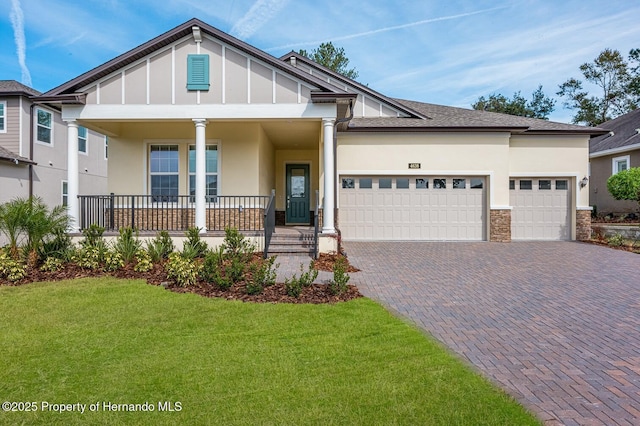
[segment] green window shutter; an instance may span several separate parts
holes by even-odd
[[[210,83],[209,80],[209,56],[205,54],[193,54],[187,56],[187,90],[209,90]]]

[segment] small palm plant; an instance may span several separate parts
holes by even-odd
[[[24,249],[31,265],[36,263],[43,244],[55,238],[55,234],[67,232],[70,222],[65,206],[57,206],[50,210],[40,197],[32,197],[30,198],[16,198],[0,206],[0,231],[5,233],[9,240],[9,249],[12,257],[17,258],[19,245],[24,242]]]

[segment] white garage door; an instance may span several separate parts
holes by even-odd
[[[416,177],[390,176],[378,177],[342,176],[340,180],[339,223],[343,238],[351,240],[485,240],[486,183],[484,177]]]
[[[571,194],[570,181],[566,178],[521,178],[510,180],[510,202],[512,207],[511,230],[513,240],[571,240]]]

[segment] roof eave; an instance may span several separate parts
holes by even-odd
[[[640,143],[636,143],[636,144],[619,147],[595,152],[589,154],[589,158],[595,158],[618,154],[636,150],[640,150]]]
[[[86,94],[82,93],[73,93],[69,94],[51,95],[34,96],[30,98],[36,103],[53,104],[78,105],[86,105]]]
[[[406,133],[444,132],[454,131],[459,132],[500,132],[521,133],[528,128],[522,127],[504,127],[500,126],[472,127],[454,126],[432,127],[420,126],[404,127],[394,126],[376,127],[368,126],[366,127],[349,127],[346,131],[351,132],[389,133],[391,132]]]

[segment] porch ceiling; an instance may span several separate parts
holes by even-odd
[[[319,143],[321,125],[320,121],[289,120],[273,120],[269,121],[261,122],[262,127],[270,140],[276,149],[294,149],[317,148]]]

